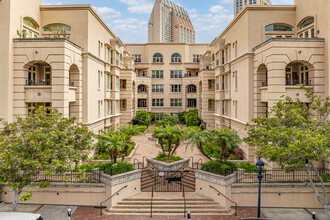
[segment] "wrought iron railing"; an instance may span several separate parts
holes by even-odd
[[[311,80],[286,80],[286,85],[289,86],[293,86],[297,85],[302,84],[306,86],[310,86],[312,85]]]
[[[119,192],[128,187],[128,185],[123,186],[120,190],[119,190],[113,194],[108,198],[100,203],[100,215],[102,215],[102,209],[107,207],[102,206],[102,205],[105,201],[106,202],[116,195],[119,195]]]
[[[52,85],[51,80],[52,79],[46,79],[42,80],[26,80],[26,85],[29,86],[47,86]]]

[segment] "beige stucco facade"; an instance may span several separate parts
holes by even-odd
[[[262,5],[263,3],[244,6],[224,31],[209,44],[179,43],[180,41],[167,43],[125,44],[116,36],[89,5],[71,5],[41,6],[41,0],[28,0],[23,2],[11,1],[0,1],[0,26],[3,31],[0,37],[0,83],[0,117],[10,122],[18,115],[26,115],[30,106],[44,105],[56,108],[65,115],[85,124],[92,130],[96,132],[133,120],[137,110],[146,110],[150,112],[171,114],[197,108],[206,127],[211,129],[229,127],[237,131],[242,138],[246,136],[245,124],[251,121],[254,117],[267,116],[266,107],[271,107],[284,95],[299,98],[308,104],[312,101],[304,96],[304,91],[296,85],[301,82],[318,94],[325,97],[330,95],[329,58],[329,44],[330,24],[329,20],[330,2],[326,0],[312,1],[296,0],[293,6]],[[244,157],[250,161],[254,160],[253,148],[243,145]],[[153,14],[163,4],[172,4],[156,0]],[[182,11],[189,21],[185,25],[193,30],[187,11]],[[157,34],[153,33],[149,25],[149,33],[159,38]]]

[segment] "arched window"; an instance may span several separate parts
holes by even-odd
[[[71,31],[71,27],[67,25],[63,24],[52,24],[45,26],[43,29],[44,33],[44,37],[55,38],[67,38],[69,41],[70,39]]]
[[[314,23],[314,17],[310,17],[306,18],[300,23],[299,28],[300,29],[302,29]]]
[[[197,91],[197,87],[194,85],[188,85],[187,89],[187,93],[196,93]]]
[[[269,25],[265,27],[265,31],[282,31],[280,32],[285,31],[293,31],[293,28],[291,26],[284,24],[272,24],[270,25]]]
[[[65,32],[69,32],[71,31],[71,27],[63,24],[51,24],[49,25],[48,25],[43,28],[45,32],[61,32],[59,31]]]
[[[155,63],[159,63],[163,62],[163,55],[159,53],[157,53],[153,55],[153,62]]]
[[[292,38],[293,36],[293,29],[291,25],[276,23],[278,24],[272,24],[265,27],[266,36],[266,40],[270,39],[271,38]],[[286,34],[278,33],[271,33],[274,32],[289,32]],[[288,33],[291,32],[292,32],[292,33]]]
[[[24,17],[23,20],[23,28],[22,32],[23,38],[37,38],[38,36],[38,29],[39,25],[32,19],[28,17]]]
[[[138,93],[146,93],[147,91],[147,87],[144,85],[139,85],[138,88]]]
[[[298,32],[298,37],[301,38],[314,38],[315,36],[315,29],[313,23],[314,25],[314,17],[308,17],[303,20],[302,20],[298,26],[298,29],[302,31]]]
[[[171,62],[174,63],[181,63],[182,59],[181,61],[181,55],[178,53],[174,53],[171,57]]]

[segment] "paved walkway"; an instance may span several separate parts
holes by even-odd
[[[154,215],[151,219],[149,215],[104,215],[100,216],[100,210],[90,207],[79,207],[74,213],[71,220],[111,220],[148,220],[152,219],[159,220],[182,220],[187,219],[182,216],[164,215]],[[228,215],[222,215],[212,216],[208,215],[198,216],[194,216],[192,212],[192,219],[195,220],[237,220],[242,218],[257,217],[257,209],[253,208],[238,208],[238,216]]]
[[[154,158],[161,152],[161,148],[156,146],[156,142],[155,140],[151,140],[148,138],[152,138],[152,134],[150,130],[150,133],[142,134],[144,135],[134,136],[132,139],[134,142],[139,144],[138,148],[137,149],[130,160],[127,160],[132,163],[136,157],[141,163],[144,156],[148,158]],[[176,155],[181,157],[184,158],[188,158],[192,156],[193,156],[194,163],[195,162],[200,159],[204,161],[208,161],[208,159],[203,156],[195,145],[193,148],[190,146],[186,149],[187,142],[183,142],[179,147],[176,152]]]

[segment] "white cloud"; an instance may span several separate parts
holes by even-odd
[[[128,8],[127,8],[129,12],[139,14],[150,14],[152,10],[154,4],[153,1],[147,0],[118,0],[128,6]]]
[[[273,0],[271,1],[273,5],[293,5],[294,4],[294,0]]]
[[[96,11],[103,19],[108,20],[108,19],[121,17],[121,13],[120,12],[108,7],[97,7],[93,6],[93,7]]]
[[[215,5],[210,8],[210,12],[215,13],[224,13],[222,12],[227,11],[223,6],[219,5]]]
[[[62,5],[63,3],[62,2],[58,2],[54,4],[53,3],[49,3],[44,1],[41,3],[44,5]]]
[[[221,0],[220,3],[226,4],[230,4],[233,3],[233,0]]]

